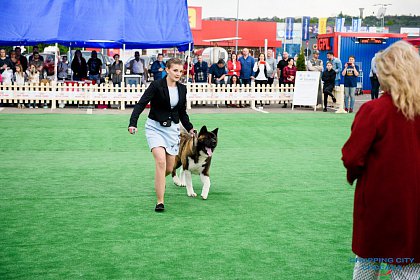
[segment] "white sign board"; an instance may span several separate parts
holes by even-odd
[[[405,33],[408,35],[406,36],[412,37],[416,37],[420,36],[420,28],[413,28],[401,27],[400,32],[401,34]]]
[[[293,98],[293,106],[297,105],[312,106],[316,107],[317,103],[318,88],[319,86],[320,72],[316,71],[296,71],[296,77],[295,86]]]

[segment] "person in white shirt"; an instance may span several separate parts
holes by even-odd
[[[261,53],[257,62],[255,62],[253,69],[255,80],[255,86],[259,85],[263,86],[268,84],[268,72],[271,71],[271,67],[265,60],[265,54]],[[260,101],[261,106],[262,105],[262,101]]]

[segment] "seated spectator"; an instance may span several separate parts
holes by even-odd
[[[241,83],[241,82],[238,76],[237,75],[233,75],[230,77],[229,84],[231,88],[231,92],[237,92],[238,90],[239,89],[234,87],[240,87]],[[245,107],[240,101],[238,105],[237,103],[236,105],[231,103],[230,106],[233,107],[241,108]]]
[[[194,79],[196,83],[207,83],[208,79],[208,65],[206,61],[203,61],[202,55],[199,55],[198,57],[198,61],[195,63],[194,68]]]
[[[31,61],[29,68],[27,71],[27,78],[29,83],[32,84],[36,84],[38,85],[40,81],[40,74],[37,68],[34,63],[31,63],[34,61]],[[38,104],[36,103],[30,103],[29,106],[29,108],[38,108]]]
[[[80,50],[76,50],[75,52],[75,56],[71,64],[71,68],[73,72],[73,80],[75,81],[79,81],[83,80],[87,78],[87,64],[85,59],[84,59]]]
[[[67,80],[68,65],[67,56],[63,56],[62,60],[58,63],[57,67],[58,73],[57,78],[63,80]]]
[[[87,65],[89,76],[88,75],[89,80],[95,81],[99,86],[100,82],[100,78],[102,70],[102,61],[97,57],[97,53],[95,50],[91,52],[91,58],[88,60]]]
[[[216,63],[215,63],[210,67],[209,74],[209,83],[218,84],[225,84],[225,82],[224,80],[227,73],[224,60],[222,59],[221,59]]]
[[[17,64],[15,68],[15,72],[13,76],[13,83],[16,85],[24,85],[26,81],[26,74],[23,70],[23,68],[21,64],[19,64],[21,63]],[[25,106],[22,100],[20,100],[18,106],[18,108],[25,108]]]

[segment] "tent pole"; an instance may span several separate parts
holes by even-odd
[[[123,65],[122,77],[122,81],[121,86],[124,87],[125,87],[125,68],[124,70],[125,63],[126,62],[122,61]],[[119,56],[123,59],[124,58],[125,60],[125,44],[123,44],[123,51],[122,56]]]
[[[58,53],[59,55],[58,48],[58,43],[55,43],[55,51],[54,68],[54,72],[55,74],[54,81],[56,81],[57,83],[58,79],[58,71],[57,73],[58,67]]]

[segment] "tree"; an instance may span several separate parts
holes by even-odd
[[[304,48],[302,47],[299,54],[296,62],[296,66],[298,71],[306,71],[306,65],[304,52]]]

